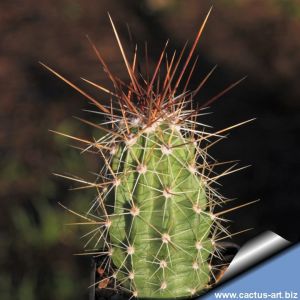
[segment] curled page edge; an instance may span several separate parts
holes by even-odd
[[[263,260],[284,249],[291,245],[291,243],[285,239],[275,233],[271,231],[267,231],[249,241],[244,245],[243,245],[235,256],[219,282],[221,284],[240,273],[255,265]]]

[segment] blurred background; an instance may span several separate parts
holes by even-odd
[[[212,114],[202,120],[218,129],[255,117],[255,121],[232,131],[229,137],[213,149],[213,155],[220,160],[240,159],[242,165],[253,165],[247,169],[223,179],[220,191],[226,196],[237,198],[235,205],[258,199],[262,201],[227,216],[233,221],[231,227],[232,232],[250,228],[254,230],[235,237],[233,241],[241,245],[256,234],[269,229],[294,242],[299,240],[300,216],[299,186],[300,72],[300,0],[220,0],[216,1],[178,0],[137,0],[133,1],[99,0],[22,1],[0,0],[0,87],[1,91],[0,114],[0,211],[0,299],[53,299],[64,300],[87,299],[91,262],[90,258],[72,255],[82,251],[85,240],[79,238],[85,231],[79,227],[64,225],[80,220],[59,206],[58,202],[83,213],[93,199],[94,191],[69,191],[72,183],[52,176],[53,172],[72,174],[88,178],[100,168],[94,155],[83,155],[69,146],[70,140],[51,134],[48,128],[84,137],[95,134],[90,128],[79,123],[71,116],[88,117],[84,109],[92,108],[85,99],[41,67],[39,61],[46,63],[83,88],[90,89],[80,80],[81,76],[106,84],[107,79],[85,37],[88,33],[115,74],[126,80],[128,79],[106,12],[111,12],[129,54],[132,48],[127,29],[127,23],[133,35],[132,40],[142,48],[147,40],[151,64],[156,61],[166,40],[170,38],[170,49],[181,49],[187,39],[192,40],[211,5],[215,5],[197,51],[201,57],[190,87],[194,87],[216,63],[218,68],[195,101],[202,103],[235,81],[246,75],[247,79],[211,107]],[[106,95],[91,90],[95,96],[106,101]]]

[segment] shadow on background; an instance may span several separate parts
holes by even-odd
[[[198,50],[201,59],[190,87],[195,86],[216,63],[219,67],[195,101],[201,103],[244,75],[248,75],[248,79],[212,106],[212,113],[201,120],[219,129],[255,117],[256,121],[233,131],[228,138],[213,149],[212,154],[220,160],[240,159],[243,166],[251,163],[252,167],[224,179],[220,190],[225,196],[238,198],[237,203],[242,203],[260,198],[257,204],[228,215],[228,219],[233,220],[230,231],[235,232],[251,227],[255,229],[234,238],[234,242],[241,244],[262,231],[272,230],[290,241],[298,241],[300,224],[298,194],[299,172],[299,119],[300,95],[299,81],[300,57],[300,8],[297,1],[263,1],[255,0],[235,1],[157,0],[113,1],[97,0],[55,1],[10,1],[2,0],[0,6],[1,55],[0,60],[1,95],[0,110],[1,123],[0,140],[0,206],[1,210],[0,261],[0,299],[86,299],[88,294],[90,259],[86,257],[73,257],[73,253],[81,252],[87,238],[79,239],[86,231],[77,227],[68,227],[63,224],[79,220],[56,205],[58,200],[74,210],[86,211],[94,196],[94,191],[74,192],[68,190],[72,183],[52,177],[51,172],[64,172],[88,178],[90,173],[98,170],[99,159],[91,155],[82,156],[74,149],[68,146],[69,141],[49,133],[48,128],[84,137],[97,134],[73,119],[73,115],[85,117],[87,113],[80,110],[91,108],[83,98],[43,69],[37,62],[42,60],[81,86],[90,89],[78,78],[82,76],[106,84],[107,80],[85,38],[86,33],[91,37],[115,73],[127,81],[126,71],[109,24],[106,12],[110,11],[119,29],[120,34],[130,54],[131,46],[126,27],[127,22],[142,52],[144,41],[148,41],[151,64],[156,61],[166,39],[171,38],[170,48],[181,48],[187,38],[191,41],[211,4],[215,5]],[[91,90],[94,95],[106,101],[106,95]]]

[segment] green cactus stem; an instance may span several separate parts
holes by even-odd
[[[108,230],[112,253],[112,261],[119,271],[116,275],[118,281],[123,282],[123,286],[142,298],[174,298],[188,296],[195,292],[203,289],[210,280],[210,268],[208,258],[214,249],[209,236],[211,231],[213,215],[211,214],[205,190],[205,183],[198,174],[195,163],[197,149],[191,139],[184,137],[180,131],[180,126],[173,126],[171,120],[166,120],[150,131],[142,134],[136,139],[121,143],[112,159],[112,167],[114,174],[114,188],[111,192],[111,197],[106,193],[104,197],[110,198],[110,204],[113,209],[113,215],[110,219],[111,223]]]

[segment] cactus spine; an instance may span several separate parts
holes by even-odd
[[[137,73],[137,51],[131,64],[127,58],[112,20],[110,18],[131,82],[126,84],[112,74],[96,47],[91,44],[105,71],[114,85],[114,92],[92,82],[84,80],[112,97],[111,105],[104,105],[47,66],[45,67],[81,93],[99,109],[98,113],[105,116],[105,122],[99,125],[88,121],[80,120],[107,133],[102,138],[91,141],[59,133],[88,145],[84,150],[95,148],[104,161],[104,165],[95,182],[88,182],[82,179],[66,177],[98,190],[97,198],[87,215],[83,217],[98,229],[99,235],[94,246],[98,254],[106,257],[101,267],[105,270],[104,278],[97,282],[98,286],[125,290],[134,297],[145,299],[168,299],[183,298],[199,294],[214,282],[216,266],[212,265],[213,257],[219,257],[218,240],[228,237],[229,233],[221,224],[223,212],[215,213],[215,208],[226,201],[213,186],[218,178],[234,171],[232,166],[219,175],[215,175],[214,167],[218,164],[207,152],[214,138],[222,138],[222,133],[245,122],[227,128],[214,133],[207,133],[206,126],[196,121],[205,107],[236,85],[239,81],[233,84],[198,108],[194,108],[192,100],[204,84],[214,69],[207,75],[196,90],[189,92],[187,88],[195,63],[190,69],[190,73],[182,91],[178,93],[178,88],[188,67],[209,15],[208,12],[181,70],[179,66],[186,48],[178,55],[175,54],[168,60],[165,47],[151,77],[147,69],[145,77]],[[164,78],[162,76],[163,62],[166,58]]]

